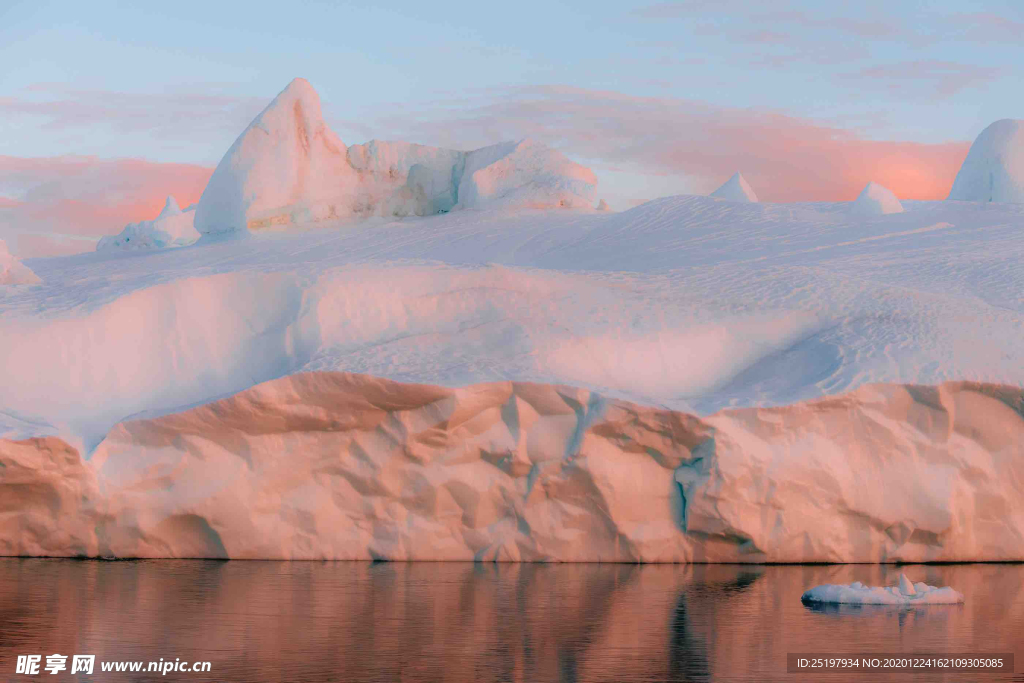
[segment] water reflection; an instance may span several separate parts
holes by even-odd
[[[803,590],[820,583],[890,583],[900,569],[870,566],[763,567],[710,565],[511,565],[439,563],[200,562],[178,561],[105,562],[3,558],[0,562],[0,680],[12,679],[17,654],[96,654],[99,659],[152,660],[177,657],[213,662],[211,675],[187,674],[188,681],[625,681],[790,680],[785,671],[786,652],[843,652],[1014,651],[1024,660],[1024,565],[935,566],[903,568],[912,578],[936,585],[953,585],[968,597],[965,606],[908,610],[814,610],[799,602]],[[119,674],[117,680],[177,680],[172,676]],[[894,680],[916,680],[902,674]]]

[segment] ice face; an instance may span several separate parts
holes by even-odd
[[[688,562],[869,562],[943,560],[1020,560],[1024,499],[1017,488],[1024,472],[1019,453],[1000,446],[1014,423],[994,419],[993,404],[977,401],[997,389],[978,385],[947,385],[935,396],[917,396],[907,387],[872,387],[839,397],[774,409],[727,410],[707,418],[615,400],[580,388],[527,382],[495,382],[456,389],[340,373],[296,373],[185,411],[124,421],[110,430],[85,461],[73,446],[55,436],[16,441],[0,439],[0,465],[15,497],[0,528],[0,554],[301,559]],[[963,601],[955,590],[911,583],[904,576],[896,587],[820,586],[803,595],[807,602],[912,605]],[[1006,514],[998,527],[974,502],[975,498],[990,501]],[[923,532],[895,541],[885,529],[903,523]],[[1003,401],[1021,402],[1021,390],[1003,389]],[[939,492],[956,490],[974,494],[942,500]],[[922,434],[928,424],[941,433]]]

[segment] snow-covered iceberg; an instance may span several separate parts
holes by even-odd
[[[411,143],[374,141],[348,148],[323,120],[319,95],[305,79],[294,79],[240,135],[218,164],[197,206],[195,226],[203,234],[295,225],[355,217],[429,215],[460,208],[498,207],[519,208],[593,207],[597,179],[591,171],[543,144],[529,140],[503,143],[468,152],[430,147]]]
[[[7,288],[0,298],[0,553],[73,555],[797,562],[1024,561],[1024,366],[1021,204],[922,202],[885,220],[860,220],[846,202],[776,205],[682,196],[659,199],[619,213],[456,211],[419,220],[375,221],[376,229],[314,230],[165,250],[128,259],[91,254],[30,262],[48,286]],[[360,165],[374,167],[387,150],[378,149]]]
[[[22,263],[17,257],[10,253],[4,241],[0,238],[0,285],[37,284],[42,280],[29,268]]]
[[[201,236],[194,226],[195,206],[189,206],[183,212],[173,196],[168,196],[160,214],[154,220],[128,224],[118,235],[102,236],[97,245],[97,251],[117,249],[135,250],[187,246],[196,242]]]
[[[983,202],[997,202],[1024,203],[1024,120],[1004,119],[992,123],[980,133],[974,142],[954,181],[948,199]]]
[[[897,586],[877,587],[867,586],[858,581],[848,585],[829,584],[815,587],[805,592],[801,597],[802,602],[810,604],[885,605],[908,606],[934,604],[958,604],[964,602],[964,596],[949,586],[940,588],[920,582],[913,583],[901,572]]]
[[[756,195],[741,173],[737,172],[721,186],[709,195],[710,196],[735,202],[748,203],[757,203],[758,199]]]
[[[900,201],[891,190],[875,182],[869,182],[851,205],[851,210],[856,213],[864,215],[884,215],[902,213],[904,209]]]

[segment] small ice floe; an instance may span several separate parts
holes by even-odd
[[[899,605],[942,604],[956,604],[964,602],[964,595],[950,587],[937,587],[928,585],[922,582],[913,583],[901,572],[898,586],[876,587],[866,586],[860,582],[844,585],[829,584],[815,587],[802,594],[801,602],[814,604]]]

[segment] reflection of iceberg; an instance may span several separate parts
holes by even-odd
[[[950,587],[939,588],[922,583],[912,583],[904,574],[900,574],[899,586],[873,587],[857,582],[847,585],[829,584],[815,587],[805,592],[801,597],[802,602],[812,604],[879,605],[957,604],[964,602],[964,595]]]

